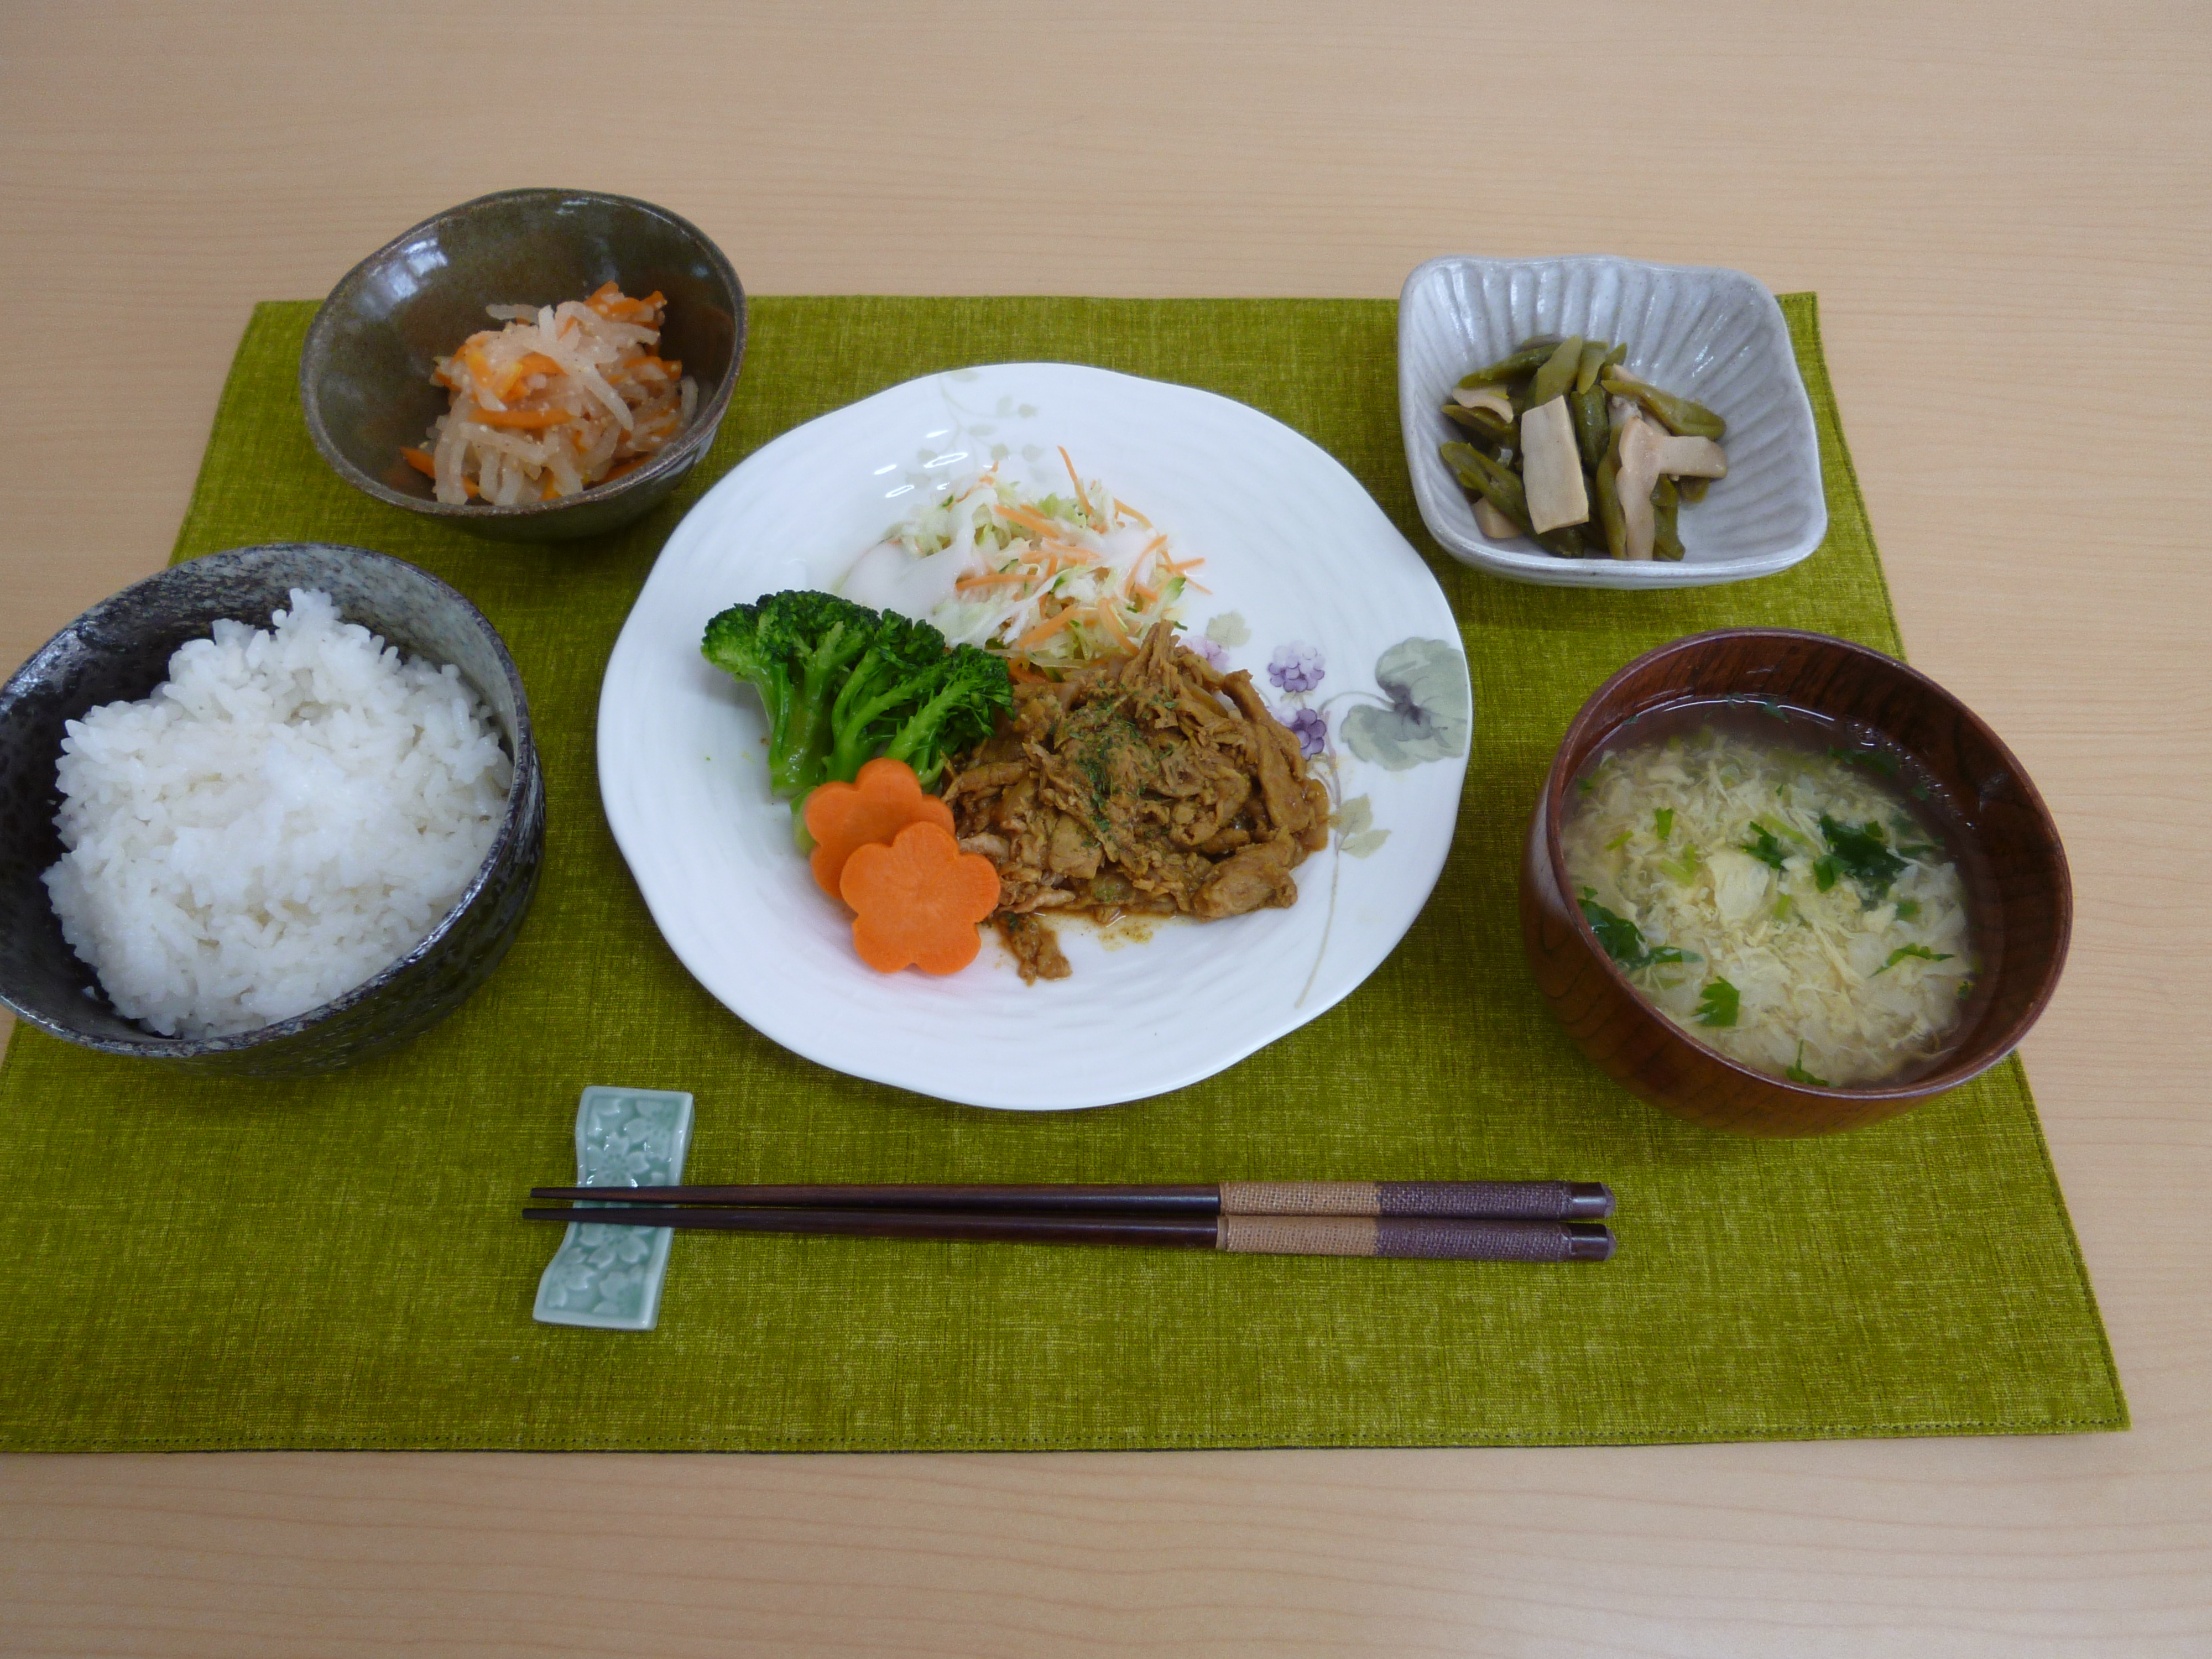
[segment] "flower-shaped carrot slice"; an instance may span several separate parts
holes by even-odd
[[[912,963],[932,974],[951,974],[967,966],[981,951],[975,924],[988,916],[1000,900],[1000,881],[989,859],[961,852],[952,833],[934,823],[909,823],[887,845],[874,843],[857,847],[845,863],[841,894],[857,913],[853,930],[855,946],[864,963],[884,973],[896,972]]]
[[[806,830],[817,843],[809,860],[816,879],[827,893],[839,897],[843,869],[854,849],[867,844],[888,844],[908,824],[918,822],[935,823],[951,835],[955,826],[951,809],[942,799],[922,792],[913,769],[902,761],[880,757],[860,766],[855,782],[832,781],[821,785],[808,797],[804,815]]]

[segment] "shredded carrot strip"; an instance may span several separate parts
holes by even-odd
[[[1024,527],[1034,530],[1042,537],[1054,538],[1060,534],[1060,527],[1026,507],[1002,506],[997,509],[1002,516]]]
[[[1118,514],[1133,520],[1146,529],[1153,527],[1150,520],[1140,512],[1116,498],[1112,504]]]
[[[572,422],[575,417],[570,411],[557,410],[511,410],[478,408],[469,411],[467,419],[479,423],[497,428],[538,430]]]
[[[1077,500],[1085,506],[1087,516],[1089,503],[1083,485],[1066,448],[1062,447],[1058,447],[1058,451],[1069,474]]]
[[[1134,651],[1134,642],[1120,618],[1117,607],[1102,602],[1097,608],[1098,614],[1124,651]]]
[[[435,459],[428,453],[419,448],[403,447],[400,453],[406,463],[422,473],[434,478],[436,472]]]
[[[1030,629],[1014,642],[1016,649],[1025,650],[1032,647],[1072,624],[1079,619],[1078,607],[1071,606]]]

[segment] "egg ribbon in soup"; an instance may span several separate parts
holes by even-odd
[[[1676,732],[1607,751],[1581,780],[1561,839],[1583,913],[1604,947],[1653,1005],[1701,1042],[1748,1067],[1815,1086],[1863,1086],[1926,1067],[1958,1030],[1976,972],[1966,890],[1955,852],[1919,820],[1889,781],[1897,763],[1881,750],[1804,748],[1752,731],[1709,708],[1694,712]]]

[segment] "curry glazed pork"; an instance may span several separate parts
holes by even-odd
[[[1268,712],[1244,672],[1224,675],[1176,643],[1171,624],[1156,623],[1133,656],[1085,668],[1056,683],[1017,684],[1013,708],[992,738],[958,760],[944,791],[963,849],[989,857],[1002,879],[1002,902],[991,919],[1016,955],[1024,980],[1065,977],[1069,965],[1040,915],[1076,915],[1103,921],[1129,915],[1220,919],[1296,902],[1292,868],[1328,843],[1329,806],[1326,787],[1309,774],[1296,737]]]

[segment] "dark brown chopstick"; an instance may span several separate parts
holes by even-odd
[[[1471,1182],[1251,1182],[1181,1185],[1030,1184],[844,1184],[692,1186],[648,1188],[543,1187],[532,1189],[532,1198],[672,1204],[961,1212],[971,1214],[1042,1213],[1209,1217],[1252,1215],[1595,1220],[1613,1213],[1613,1194],[1601,1183],[1556,1181],[1474,1181]]]
[[[768,1206],[725,1209],[594,1203],[576,1208],[524,1210],[524,1218],[580,1224],[890,1238],[1211,1249],[1225,1253],[1554,1262],[1607,1260],[1615,1249],[1612,1230],[1599,1222],[1315,1215],[1201,1217],[1057,1214]]]

